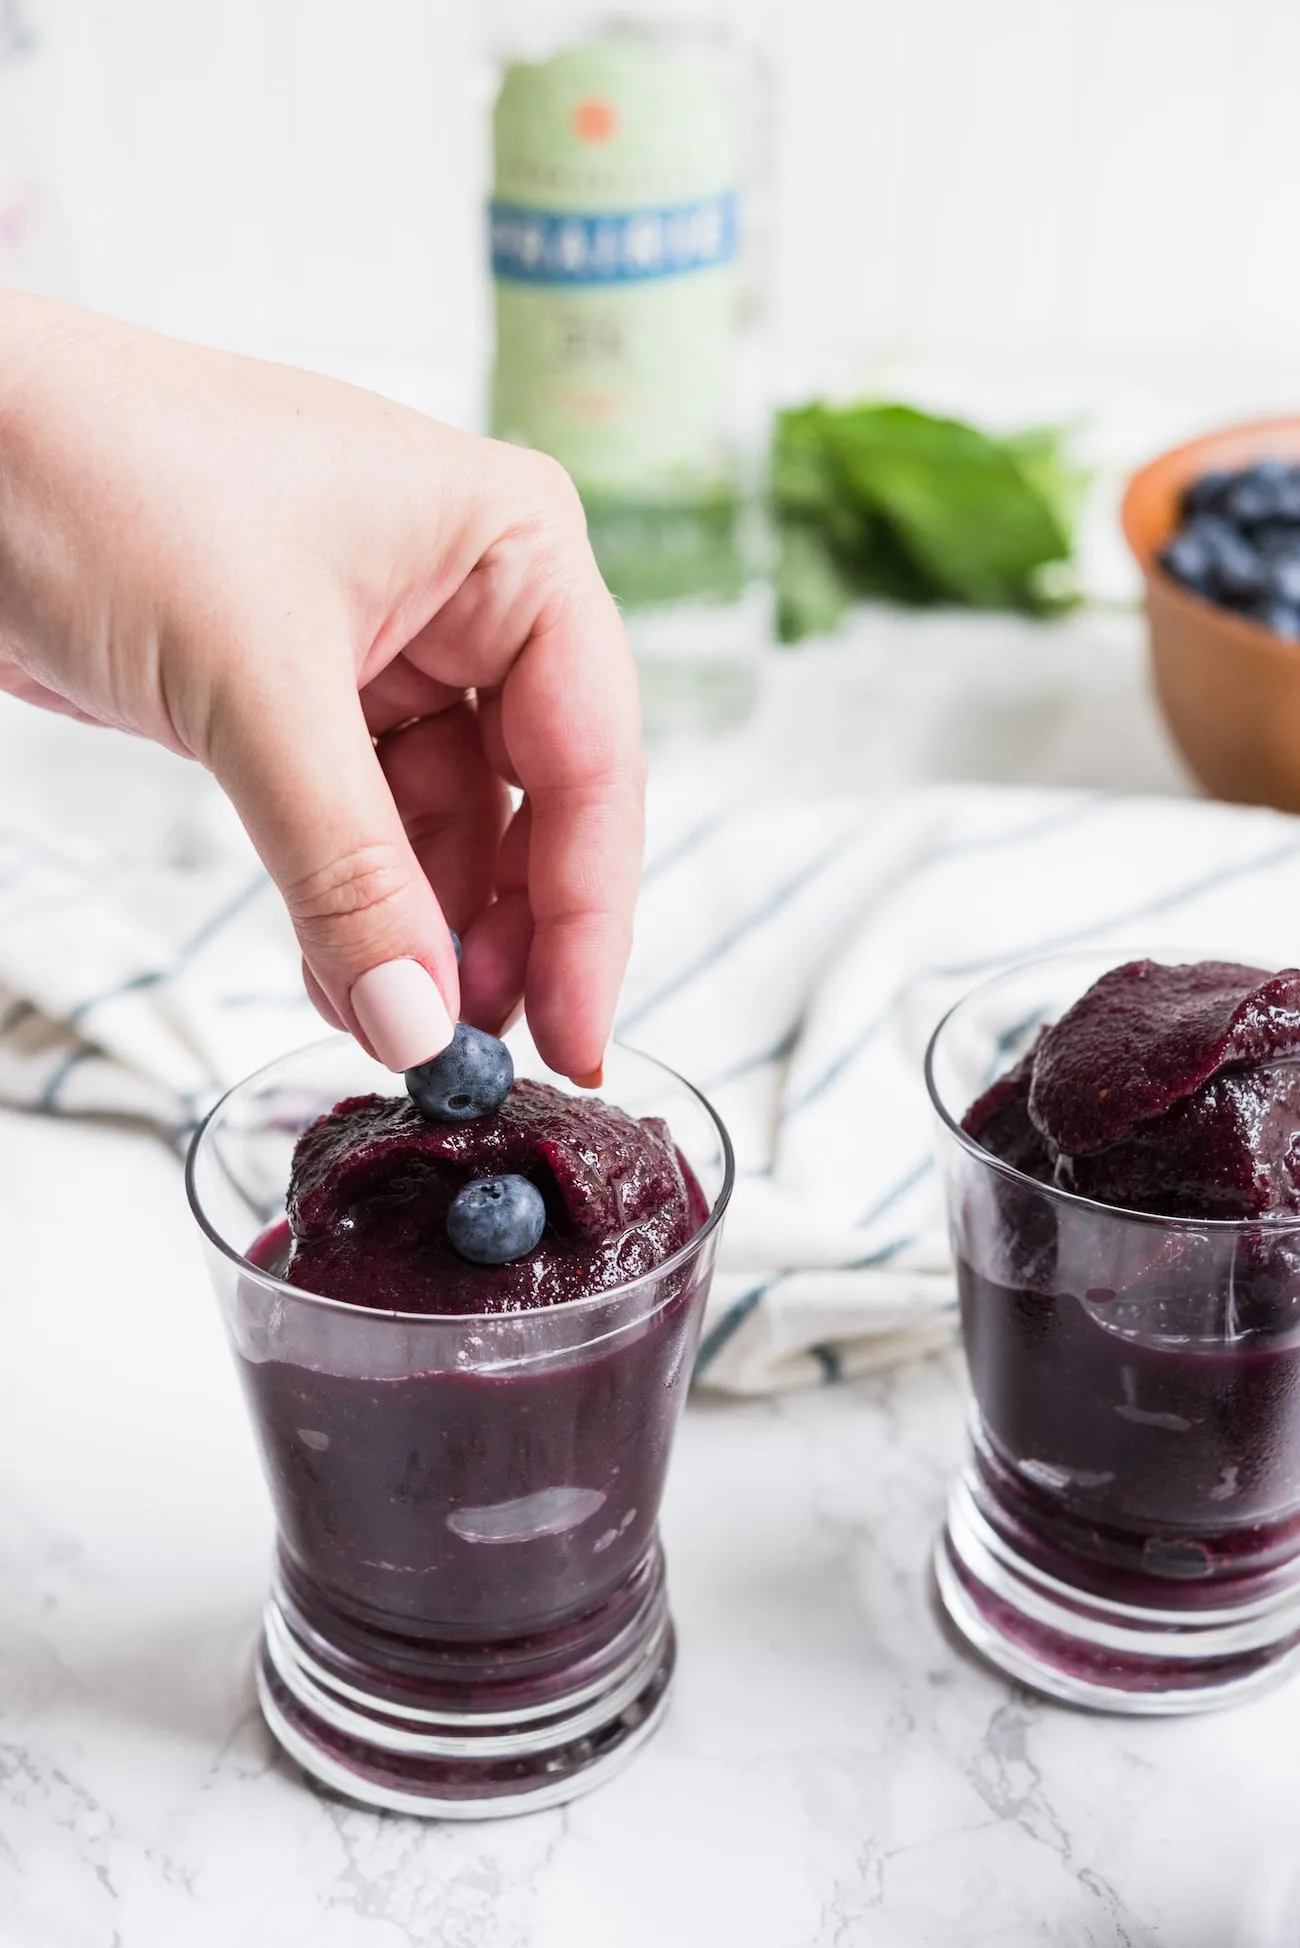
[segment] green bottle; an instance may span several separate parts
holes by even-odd
[[[719,726],[745,716],[756,692],[757,650],[767,631],[767,591],[758,570],[757,467],[740,415],[740,384],[748,338],[742,252],[745,246],[746,65],[733,47],[704,34],[618,22],[559,39],[539,57],[510,59],[503,65],[494,113],[491,236],[496,325],[490,420],[495,435],[550,452],[567,467],[583,495],[597,559],[624,612],[641,665],[648,726],[652,732]]]

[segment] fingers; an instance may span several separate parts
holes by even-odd
[[[533,929],[528,893],[529,805],[511,818],[509,792],[483,750],[480,710],[464,701],[442,714],[412,722],[378,741],[380,759],[417,858],[434,888],[443,912],[464,938],[460,987],[462,1019],[498,1034],[516,1013],[523,997]]]
[[[472,928],[465,945],[461,970],[462,1014],[476,1025],[498,1034],[516,1016],[524,994],[533,936],[533,920],[528,887],[531,811],[526,798],[511,820],[500,847],[496,870],[496,899]]]
[[[526,890],[522,889],[499,896],[486,910],[465,942],[461,970],[463,1019],[493,1034],[501,1035],[520,1015],[533,930],[532,917]]]
[[[347,1033],[348,1024],[333,1006],[305,960],[301,964],[304,985],[312,1004],[329,1027]]]
[[[0,656],[0,690],[52,713],[65,716],[79,722],[105,728],[104,720],[84,710],[66,698],[62,694],[27,674],[15,664]]]
[[[312,979],[332,1012],[390,1069],[401,1070],[429,1059],[449,1043],[458,1006],[458,982],[453,949],[437,900],[410,844],[365,723],[348,651],[289,654],[281,644],[274,657],[248,663],[225,684],[214,708],[209,742],[210,762],[286,901]]]
[[[434,975],[454,1014],[459,989],[434,888],[466,936],[463,974],[468,1019],[496,1029],[513,1011],[522,986],[538,1051],[557,1071],[580,1078],[600,1068],[627,959],[642,849],[643,773],[636,679],[622,624],[592,558],[577,497],[561,470],[538,456],[466,441],[455,484],[466,518],[434,538],[424,517],[407,519],[393,572],[337,634],[351,643],[346,658],[302,660],[291,700],[240,702],[240,736],[226,739],[223,779],[283,890],[310,969],[328,1004],[393,1067],[428,1059],[435,1024],[419,974]],[[508,810],[504,781],[522,786],[529,814],[500,841]],[[402,488],[400,506],[424,507],[419,492]]]
[[[421,672],[404,656],[398,656],[363,687],[361,694],[366,723],[373,736],[378,738],[403,725],[423,717],[436,715],[461,701],[463,693]]]
[[[415,856],[436,893],[442,912],[464,937],[494,894],[499,844],[510,817],[509,791],[487,762],[479,736],[474,706],[461,702],[435,716],[424,717],[381,738],[377,748],[383,769]]]
[[[600,1068],[630,945],[632,918],[642,853],[644,777],[636,679],[622,623],[595,567],[572,489],[553,468],[539,475],[553,502],[544,516],[522,521],[484,550],[477,564],[405,653],[414,666],[443,682],[476,687],[481,695],[481,734],[498,772],[521,783],[532,811],[525,880],[532,927],[525,984],[529,1020],[542,1057],[560,1072],[579,1078]],[[522,947],[523,929],[504,917],[493,925],[491,966],[485,962],[483,1000],[498,998],[506,954]],[[466,951],[466,985],[478,982],[480,969]]]
[[[560,603],[544,618],[503,685],[499,717],[503,742],[532,809],[526,876],[533,927],[525,989],[530,1022],[542,1053],[562,1072],[579,1079],[601,1068],[631,943],[633,913],[642,860],[644,780],[636,689],[620,621],[603,589],[575,603]]]

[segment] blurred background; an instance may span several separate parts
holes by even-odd
[[[1174,440],[1218,421],[1283,408],[1294,398],[1300,258],[1291,246],[1293,195],[1300,182],[1300,10],[1286,0],[910,0],[907,6],[752,0],[702,9],[641,0],[637,17],[665,28],[707,22],[754,62],[745,161],[751,303],[745,321],[745,413],[753,452],[765,451],[772,410],[821,397],[894,399],[996,428],[1063,425],[1090,485],[1077,519],[1077,577],[1087,605],[1061,621],[873,607],[853,613],[846,633],[768,655],[755,694],[713,714],[675,697],[656,729],[734,739],[745,722],[747,774],[759,748],[800,789],[964,775],[1177,790],[1187,781],[1146,700],[1137,576],[1120,543],[1114,509],[1125,470]],[[491,112],[505,62],[566,45],[586,31],[565,7],[460,5],[453,0],[237,0],[180,6],[161,0],[8,0],[0,81],[0,274],[187,337],[345,375],[466,425],[485,425],[494,323],[484,209],[492,188]]]
[[[697,13],[727,23],[770,56],[777,88],[772,315],[775,379],[792,391],[854,382],[877,361],[905,354],[982,363],[1020,379],[1028,361],[1055,384],[1066,366],[1084,381],[1193,387],[1232,366],[1244,387],[1293,377],[1300,260],[1291,246],[1294,192],[1300,180],[1300,11],[1286,0],[909,0],[907,5],[738,0]],[[67,232],[48,269],[86,302],[190,337],[329,369],[426,376],[473,396],[488,323],[483,245],[493,44],[510,35],[510,16],[453,0],[234,0],[179,6],[167,0],[28,0],[18,11],[36,45],[30,82],[47,179]],[[640,15],[680,20],[690,11],[641,0]]]

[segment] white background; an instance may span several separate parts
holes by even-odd
[[[1294,217],[1300,170],[1300,8],[1291,0],[735,0],[711,13],[735,21],[767,51],[779,88],[772,374],[781,390],[869,381],[916,360],[960,360],[989,374],[1066,371],[1082,397],[1119,383],[1197,389],[1207,373],[1284,404],[1295,392],[1300,276]],[[436,373],[472,398],[485,337],[480,222],[489,6],[430,0],[25,0],[43,48],[32,76],[38,134],[64,214],[63,240],[39,274],[98,306],[204,340],[353,373]]]

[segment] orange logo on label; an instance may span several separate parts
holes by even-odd
[[[619,118],[612,104],[598,96],[581,99],[574,107],[571,118],[572,128],[579,140],[597,145],[611,140],[618,131]]]

